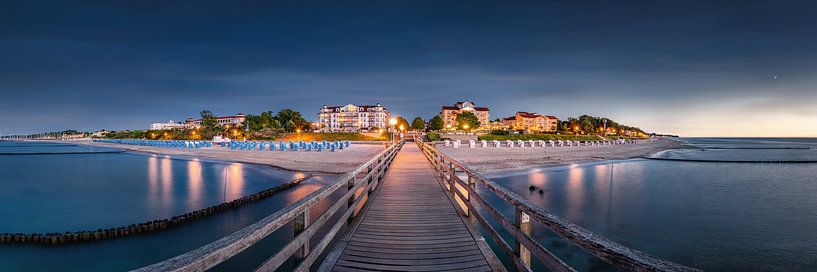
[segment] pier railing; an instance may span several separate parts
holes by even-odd
[[[294,256],[296,262],[293,271],[308,271],[339,231],[358,215],[359,211],[368,200],[368,196],[376,187],[405,141],[401,141],[390,146],[362,165],[340,177],[337,181],[314,192],[294,203],[244,228],[218,240],[186,253],[158,263],[135,270],[136,271],[205,271],[233,257],[292,221],[295,235],[292,241],[275,253],[255,271],[274,271]],[[347,192],[315,220],[309,218],[310,208],[342,188]],[[310,246],[310,241],[332,218],[337,218],[332,224],[332,226],[316,245]],[[342,216],[335,217],[338,212],[342,212]]]
[[[552,271],[576,271],[534,239],[532,235],[532,222],[537,222],[574,244],[582,248],[587,252],[608,263],[630,271],[697,271],[699,270],[656,258],[647,254],[627,247],[595,234],[562,218],[534,205],[529,201],[477,173],[437,150],[436,147],[418,140],[417,143],[430,163],[437,177],[445,186],[457,204],[457,209],[465,216],[474,218],[501,250],[512,262],[517,271],[531,271],[532,256]],[[486,188],[497,195],[505,202],[515,208],[515,220],[508,219],[503,214],[476,192],[478,186]],[[489,217],[499,223],[503,229],[512,236],[513,242],[506,241],[488,220]]]

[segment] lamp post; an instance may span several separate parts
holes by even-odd
[[[301,129],[299,128],[297,130],[296,128],[297,137],[299,143],[301,141],[300,136]]]
[[[397,119],[394,118],[390,118],[389,123],[392,127],[392,143],[394,143],[394,138],[395,126],[397,123]]]

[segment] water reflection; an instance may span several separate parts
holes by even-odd
[[[173,182],[172,163],[170,157],[166,157],[161,159],[161,167],[160,165],[161,179],[160,181],[161,185],[161,189],[160,196],[162,205],[168,206],[172,204],[173,198]]]
[[[148,202],[146,204],[149,206],[157,202],[158,198],[157,199],[158,191],[158,159],[154,156],[149,156],[148,159],[148,177],[147,175],[148,183],[148,191],[147,198]]]
[[[569,166],[567,180],[567,186],[564,188],[568,203],[567,218],[580,218],[585,201],[585,187],[583,177],[584,179],[584,169],[575,163],[574,165]]]
[[[242,193],[244,189],[244,171],[243,164],[236,163],[232,163],[224,170],[227,171],[227,177],[224,182],[225,187],[224,190],[224,202],[230,201],[234,199],[242,197]]]
[[[202,191],[203,187],[202,167],[201,163],[197,158],[192,160],[188,161],[188,178],[189,202],[192,207],[197,207],[202,206],[203,202],[202,201],[204,196]]]

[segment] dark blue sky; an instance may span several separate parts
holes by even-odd
[[[4,4],[0,12],[0,110],[0,134],[75,128],[83,130],[145,128],[149,122],[182,120],[208,108],[217,114],[251,113],[292,107],[313,120],[321,104],[382,103],[397,115],[432,117],[444,105],[467,99],[491,108],[491,118],[507,116],[518,110],[535,111],[563,118],[584,113],[609,117],[650,131],[706,136],[817,136],[817,44],[817,5],[812,2],[745,1],[721,4],[714,1],[629,1],[625,4],[608,1],[536,1],[513,4],[495,2],[445,1],[294,1],[290,2],[208,1],[22,1]]]

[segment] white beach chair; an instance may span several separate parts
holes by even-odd
[[[528,140],[528,145],[529,143],[530,147],[534,147],[535,146],[535,142],[532,140]]]
[[[524,142],[521,140],[517,140],[517,143],[519,147],[524,147]]]
[[[457,141],[452,142],[453,148],[459,148],[460,144],[460,143],[457,139]]]
[[[509,140],[506,140],[506,143],[508,147],[514,147],[513,141]]]
[[[492,140],[492,142],[494,145],[494,147],[499,148],[501,145],[500,141],[496,140]]]
[[[444,142],[444,146],[447,147],[451,146],[451,141],[449,140],[445,140]]]
[[[471,148],[475,148],[476,146],[476,142],[473,140],[469,140],[469,147]]]
[[[488,144],[486,140],[481,140],[480,143],[481,143],[481,147],[484,148],[488,147]]]

